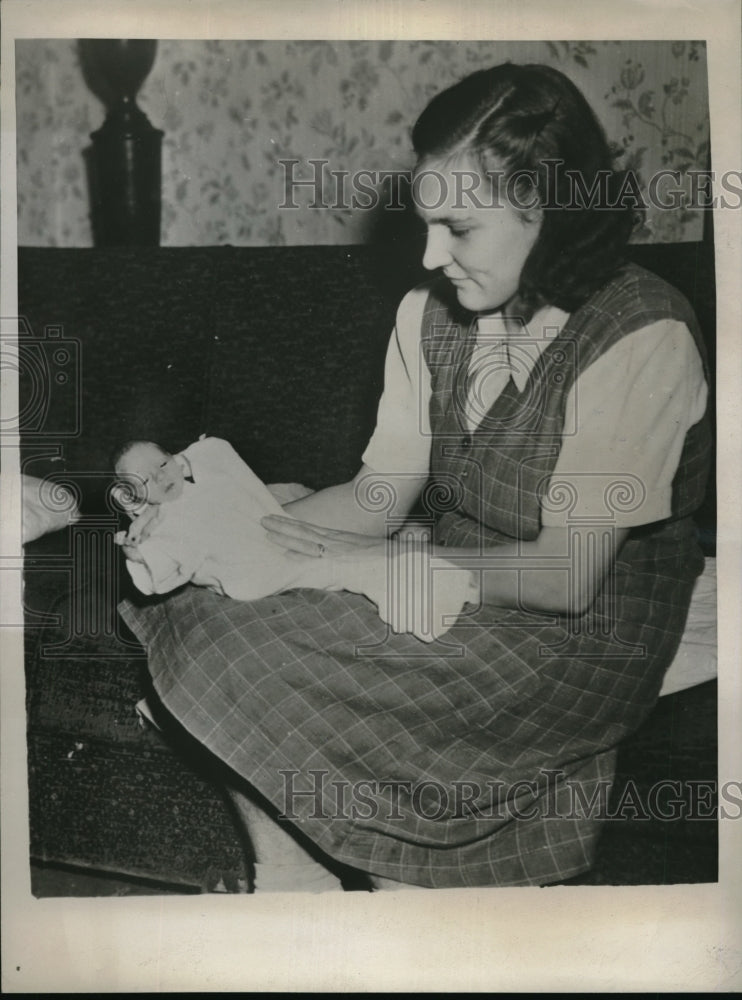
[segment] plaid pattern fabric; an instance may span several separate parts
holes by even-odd
[[[513,611],[496,614],[490,608],[461,619],[444,639],[425,647],[409,635],[388,635],[369,601],[355,595],[304,590],[243,604],[191,586],[158,604],[138,608],[124,603],[121,613],[148,650],[154,685],[165,705],[193,735],[264,794],[332,857],[361,869],[403,881],[435,887],[547,884],[576,874],[591,866],[601,814],[580,816],[580,805],[611,786],[615,745],[645,717],[656,699],[664,669],[674,656],[693,582],[681,554],[645,566],[646,601],[624,601],[618,642],[610,633],[618,616],[603,608],[578,628]],[[636,576],[638,571],[622,563],[618,571]]]
[[[440,488],[427,491],[434,500],[431,513],[441,515],[437,522],[438,540],[451,545],[475,545],[495,542],[502,536],[532,540],[539,534],[541,504],[558,456],[562,438],[567,397],[579,375],[624,336],[663,318],[677,319],[688,325],[709,376],[703,339],[693,312],[684,297],[666,282],[636,265],[628,265],[587,303],[570,316],[560,335],[552,340],[540,356],[522,395],[511,381],[475,431],[469,432],[465,417],[466,377],[474,344],[474,316],[462,310],[452,298],[448,282],[431,289],[423,320],[423,352],[431,374],[432,392],[430,414],[434,443],[431,458],[431,475]],[[708,420],[704,418],[689,431],[673,485],[673,518],[687,517],[701,505],[708,477],[711,438]]]
[[[573,619],[510,610],[467,607],[447,636],[427,646],[409,635],[391,635],[365,597],[303,589],[244,604],[189,586],[169,599],[138,607],[126,601],[119,610],[146,648],[155,687],[167,708],[203,744],[245,778],[334,859],[379,875],[430,887],[542,885],[562,880],[590,868],[613,775],[616,745],[642,721],[652,707],[682,634],[693,584],[703,564],[692,524],[683,516],[650,530],[636,530],[625,544],[600,598],[586,615]],[[515,524],[523,537],[530,537],[538,499],[517,474],[500,481],[500,492],[480,481],[477,509],[491,539]],[[436,440],[438,471],[456,486],[463,468],[445,436]],[[529,434],[509,442],[500,466],[529,462]],[[453,510],[442,514],[440,538],[460,545],[462,516]],[[554,438],[539,450],[538,476],[556,460],[556,414],[546,407]],[[468,358],[461,356],[445,370],[453,388]],[[434,423],[445,422],[440,384],[434,394]],[[539,369],[542,380],[559,361],[552,356]]]

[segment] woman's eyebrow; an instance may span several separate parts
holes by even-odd
[[[458,215],[426,217],[425,209],[417,209],[416,211],[420,219],[428,225],[444,225],[449,226],[474,225],[475,221],[474,218],[468,215]]]

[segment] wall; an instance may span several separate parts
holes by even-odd
[[[256,245],[354,243],[368,238],[372,214],[344,207],[317,211],[306,207],[312,193],[305,190],[294,200],[303,206],[296,210],[278,209],[285,196],[285,174],[279,159],[328,159],[332,170],[401,170],[413,165],[408,129],[432,95],[468,72],[504,61],[549,63],[563,70],[585,92],[620,155],[617,164],[635,169],[644,183],[659,169],[708,168],[709,132],[705,45],[695,42],[494,42],[358,41],[234,42],[161,40],[155,64],[137,99],[153,125],[164,130],[162,245]],[[92,242],[83,154],[91,132],[102,124],[105,109],[83,83],[74,39],[17,41],[18,239],[23,246],[90,246]],[[639,241],[698,240],[702,234],[701,212],[680,208],[670,211],[650,209]]]

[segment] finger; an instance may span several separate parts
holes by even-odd
[[[285,550],[285,556],[286,560],[297,564],[298,565],[306,565],[310,561],[314,561],[312,558],[303,553],[297,552],[293,550]]]
[[[289,550],[293,550],[309,556],[322,557],[330,546],[330,538],[312,530],[302,531],[284,530],[284,526],[274,529],[266,529],[268,540]],[[337,551],[337,543],[333,543],[333,551]]]
[[[325,527],[289,518],[283,518],[279,515],[268,515],[261,520],[261,524],[268,530],[273,530],[291,537],[309,539],[332,547],[335,552],[371,547],[380,543],[379,537]]]
[[[286,535],[290,537],[303,538],[324,535],[324,529],[309,523],[290,518],[285,518],[278,515],[269,515],[261,519],[261,523],[267,530]]]
[[[289,535],[279,532],[269,531],[266,538],[272,543],[290,552],[296,552],[300,554],[316,558],[322,556],[325,548],[323,543],[318,540]]]
[[[335,539],[343,541],[359,537],[353,533],[344,531],[291,518],[286,518],[279,515],[268,515],[261,520],[261,524],[268,529],[285,531],[297,537],[303,537],[310,534],[319,536],[323,538]]]

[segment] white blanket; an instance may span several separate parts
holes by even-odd
[[[685,630],[676,657],[666,673],[660,695],[670,694],[713,679],[717,676],[717,590],[716,559],[707,558],[704,570],[696,582]]]

